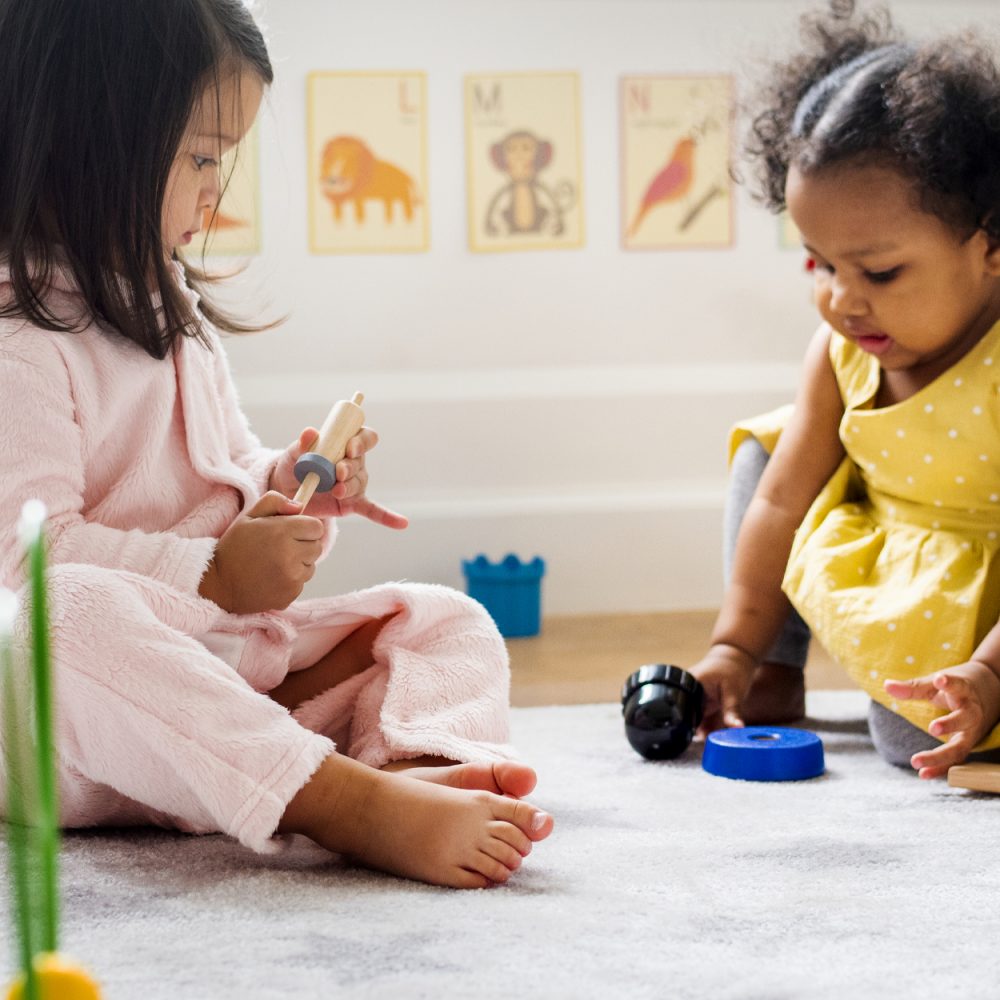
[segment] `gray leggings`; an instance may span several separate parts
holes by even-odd
[[[749,437],[738,447],[733,459],[725,508],[723,537],[724,575],[728,584],[739,527],[769,459],[768,453],[756,439]],[[869,706],[868,723],[872,741],[878,753],[891,764],[909,768],[912,754],[940,746],[938,740],[876,702],[872,701]],[[805,668],[810,638],[809,628],[798,614],[792,610],[779,636],[764,661]],[[971,755],[969,760],[1000,761],[1000,750]]]

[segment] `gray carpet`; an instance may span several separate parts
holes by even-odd
[[[436,889],[345,866],[303,841],[284,857],[259,859],[222,837],[195,838],[155,831],[107,831],[67,835],[62,863],[64,897],[63,950],[81,957],[102,980],[108,1000],[227,1000],[231,998],[615,998],[779,1000],[783,998],[994,998],[1000,995],[1000,799],[921,781],[878,760],[866,736],[864,698],[853,691],[810,694],[810,726],[824,738],[829,772],[806,783],[760,784],[727,781],[702,772],[695,747],[681,763],[647,764],[625,742],[618,707],[607,705],[514,710],[514,740],[542,776],[535,799],[556,815],[557,829],[505,888],[471,892]],[[3,977],[9,973],[10,944],[3,948]]]

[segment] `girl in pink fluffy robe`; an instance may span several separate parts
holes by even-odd
[[[318,494],[305,514],[295,504],[294,462],[317,433],[310,427],[282,453],[262,448],[240,412],[217,330],[246,330],[198,294],[201,275],[176,257],[220,197],[219,161],[249,130],[273,73],[262,38],[241,0],[0,0],[0,585],[16,589],[24,582],[15,521],[23,501],[38,497],[48,508],[61,815],[66,827],[151,822],[197,832],[222,831],[260,852],[276,849],[284,834],[299,833],[369,866],[436,884],[470,888],[505,882],[552,827],[552,817],[522,799],[535,785],[534,771],[512,760],[507,744],[508,665],[502,640],[483,610],[463,595],[438,586],[388,585],[329,599],[295,600],[334,540],[336,517],[354,513],[395,529],[407,521],[366,498],[365,456],[378,439],[365,427],[351,440],[332,493]]]

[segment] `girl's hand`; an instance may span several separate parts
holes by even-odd
[[[703,686],[706,698],[704,716],[697,734],[703,737],[720,728],[745,726],[741,714],[743,703],[756,663],[750,655],[738,648],[727,644],[716,644],[710,649],[706,656],[690,669]]]
[[[378,435],[373,429],[363,427],[348,443],[344,458],[335,465],[336,483],[331,491],[324,493],[316,492],[308,505],[309,515],[316,517],[342,516],[357,514],[385,527],[402,529],[408,526],[408,518],[372,501],[365,495],[368,482],[365,454],[378,444]],[[314,428],[306,428],[295,442],[291,443],[280,458],[271,476],[271,488],[290,498],[294,496],[300,485],[294,474],[294,466],[301,455],[311,450],[317,441],[319,432]]]
[[[926,779],[945,776],[950,766],[962,763],[975,745],[988,734],[1000,719],[1000,677],[985,663],[975,660],[909,681],[885,680],[884,687],[887,693],[898,700],[926,700],[950,713],[933,720],[929,728],[931,735],[948,740],[936,749],[915,754],[911,759],[911,765],[918,770],[919,776]]]
[[[199,586],[199,594],[232,613],[245,614],[284,609],[298,597],[307,581],[314,575],[316,561],[321,553],[325,525],[317,518],[300,514],[300,506],[279,493],[271,491],[264,495],[252,509],[235,520],[218,541],[213,558]]]

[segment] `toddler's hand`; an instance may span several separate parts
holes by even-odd
[[[323,523],[315,517],[299,514],[300,506],[279,493],[271,491],[264,495],[252,509],[235,520],[217,543],[213,559],[199,586],[199,593],[229,612],[243,614],[283,609],[298,597],[307,581],[314,575],[316,562],[322,550]]]
[[[344,458],[335,465],[336,483],[331,491],[324,493],[315,493],[308,507],[309,515],[317,517],[360,515],[380,525],[396,529],[405,528],[408,524],[407,518],[372,501],[365,494],[368,482],[365,454],[378,444],[378,434],[373,430],[363,426],[348,442]],[[319,436],[316,428],[306,428],[296,441],[292,442],[279,459],[271,478],[271,487],[288,497],[294,497],[300,485],[294,474],[294,467],[299,457],[313,448]]]
[[[690,669],[703,686],[706,698],[704,716],[698,732],[703,737],[718,729],[726,727],[742,727],[744,723],[741,716],[742,705],[756,664],[748,654],[728,644],[717,644],[710,649],[706,656]]]
[[[985,663],[972,661],[909,681],[886,680],[883,685],[887,693],[898,700],[925,700],[950,712],[931,723],[929,730],[932,735],[948,740],[939,747],[913,755],[911,765],[926,779],[944,776],[950,767],[964,761],[972,749],[1000,720],[1000,679]]]

